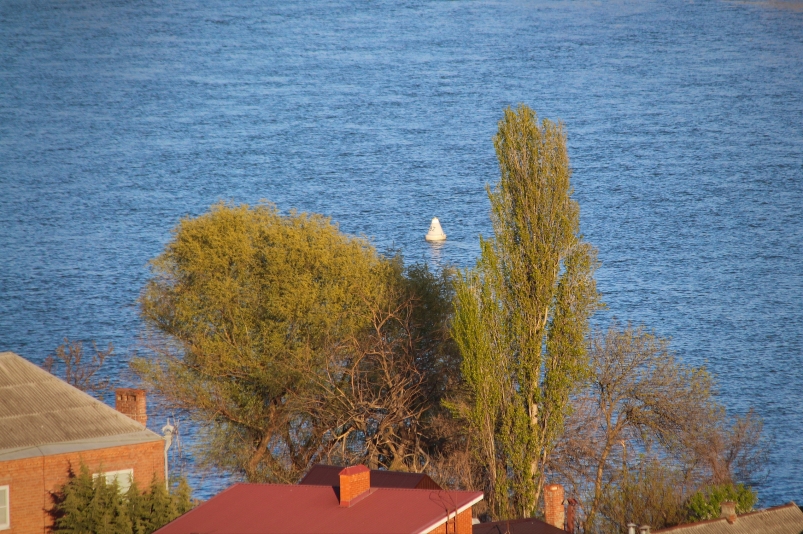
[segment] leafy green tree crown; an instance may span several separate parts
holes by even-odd
[[[492,516],[499,518],[524,517],[534,514],[544,482],[544,470],[569,408],[569,397],[587,375],[588,367],[585,345],[589,317],[600,304],[593,275],[597,265],[595,249],[583,240],[579,232],[579,205],[571,197],[571,171],[563,126],[544,119],[540,124],[533,110],[521,104],[517,109],[506,109],[494,142],[500,168],[500,180],[493,189],[488,189],[494,233],[493,239],[481,241],[481,256],[475,269],[463,272],[457,284],[453,335],[463,356],[462,372],[467,392],[464,402],[452,403],[453,411],[468,422],[487,482],[486,494]]]
[[[689,499],[687,505],[688,514],[691,521],[701,521],[720,517],[722,503],[726,501],[733,501],[736,505],[736,514],[742,514],[752,511],[757,501],[757,493],[751,488],[741,483],[737,484],[728,484],[712,485],[693,494]]]
[[[335,346],[370,325],[372,314],[365,302],[381,301],[388,277],[399,268],[393,261],[381,258],[365,239],[345,235],[328,219],[318,215],[293,212],[283,215],[273,205],[237,206],[220,203],[199,217],[182,219],[163,253],[152,261],[153,274],[141,298],[142,316],[158,339],[153,345],[156,358],[134,360],[134,370],[174,407],[187,410],[206,429],[201,454],[208,464],[238,474],[249,480],[295,483],[320,455],[322,446],[332,439],[332,430],[320,421],[322,414],[314,408],[321,384],[330,381],[326,366]]]

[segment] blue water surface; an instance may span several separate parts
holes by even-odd
[[[561,1],[318,1],[124,1],[2,0],[0,10],[0,350],[12,350],[38,363],[65,338],[115,344],[117,357],[107,371],[117,384],[133,383],[126,362],[142,347],[136,299],[148,276],[147,262],[161,251],[180,217],[200,214],[219,200],[254,203],[266,198],[280,207],[327,213],[347,232],[368,235],[381,250],[400,250],[409,261],[470,266],[478,254],[477,235],[491,233],[484,185],[497,179],[497,167],[491,140],[504,107],[522,102],[566,125],[584,233],[598,248],[603,263],[597,278],[609,308],[596,319],[602,325],[612,317],[644,324],[666,337],[685,362],[707,365],[718,377],[722,401],[736,414],[755,406],[773,440],[769,478],[758,487],[764,505],[803,500],[803,57],[803,3],[663,0]],[[225,477],[200,478],[189,465],[198,496],[207,498],[227,483]],[[450,239],[438,248],[423,241],[432,216],[439,216]],[[168,415],[156,404],[149,425],[158,430]]]

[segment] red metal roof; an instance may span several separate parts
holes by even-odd
[[[157,531],[158,534],[322,534],[415,534],[428,532],[454,515],[479,502],[484,495],[480,492],[386,488],[370,488],[369,494],[352,507],[340,507],[335,488],[330,486],[255,484],[236,484]]]
[[[379,470],[370,470],[370,483],[371,487],[422,489],[442,489],[430,477],[422,473],[409,473]],[[343,469],[342,467],[320,464],[315,464],[299,483],[305,485],[325,485],[339,487],[339,474]]]

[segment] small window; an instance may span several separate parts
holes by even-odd
[[[117,481],[119,492],[125,494],[133,481],[133,469],[124,469],[126,470],[109,471],[93,475],[93,478],[97,478],[101,476],[105,477],[106,484],[110,485]]]
[[[4,486],[0,486],[0,530],[10,529],[10,510],[9,487],[8,485]]]

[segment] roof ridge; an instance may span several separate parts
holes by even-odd
[[[737,515],[737,518],[742,517],[765,513],[786,508],[796,508],[800,509],[800,507],[793,502],[795,501],[791,501],[788,503],[784,504],[752,511]]]
[[[400,475],[423,476],[428,476],[426,473],[422,472],[396,471],[388,469],[376,469],[368,468],[372,472],[391,473]],[[341,466],[330,464],[315,463],[311,466],[310,470],[323,468],[342,469],[340,470],[350,467],[355,467],[355,465],[345,466]],[[365,465],[363,464],[355,464],[358,465]]]
[[[435,492],[458,493],[483,493],[476,490],[456,490],[441,488],[409,488],[387,487],[379,487],[375,489],[389,490],[400,491],[426,491]]]
[[[378,487],[372,486],[369,488],[373,490],[392,491],[405,491],[420,492],[425,491],[432,492],[465,493],[484,493],[477,490],[456,490],[429,488],[408,488],[386,487]],[[334,486],[324,484],[293,484],[271,483],[249,482],[236,482],[231,487],[237,485],[250,486],[277,486],[281,487],[318,488],[322,487],[331,488]]]

